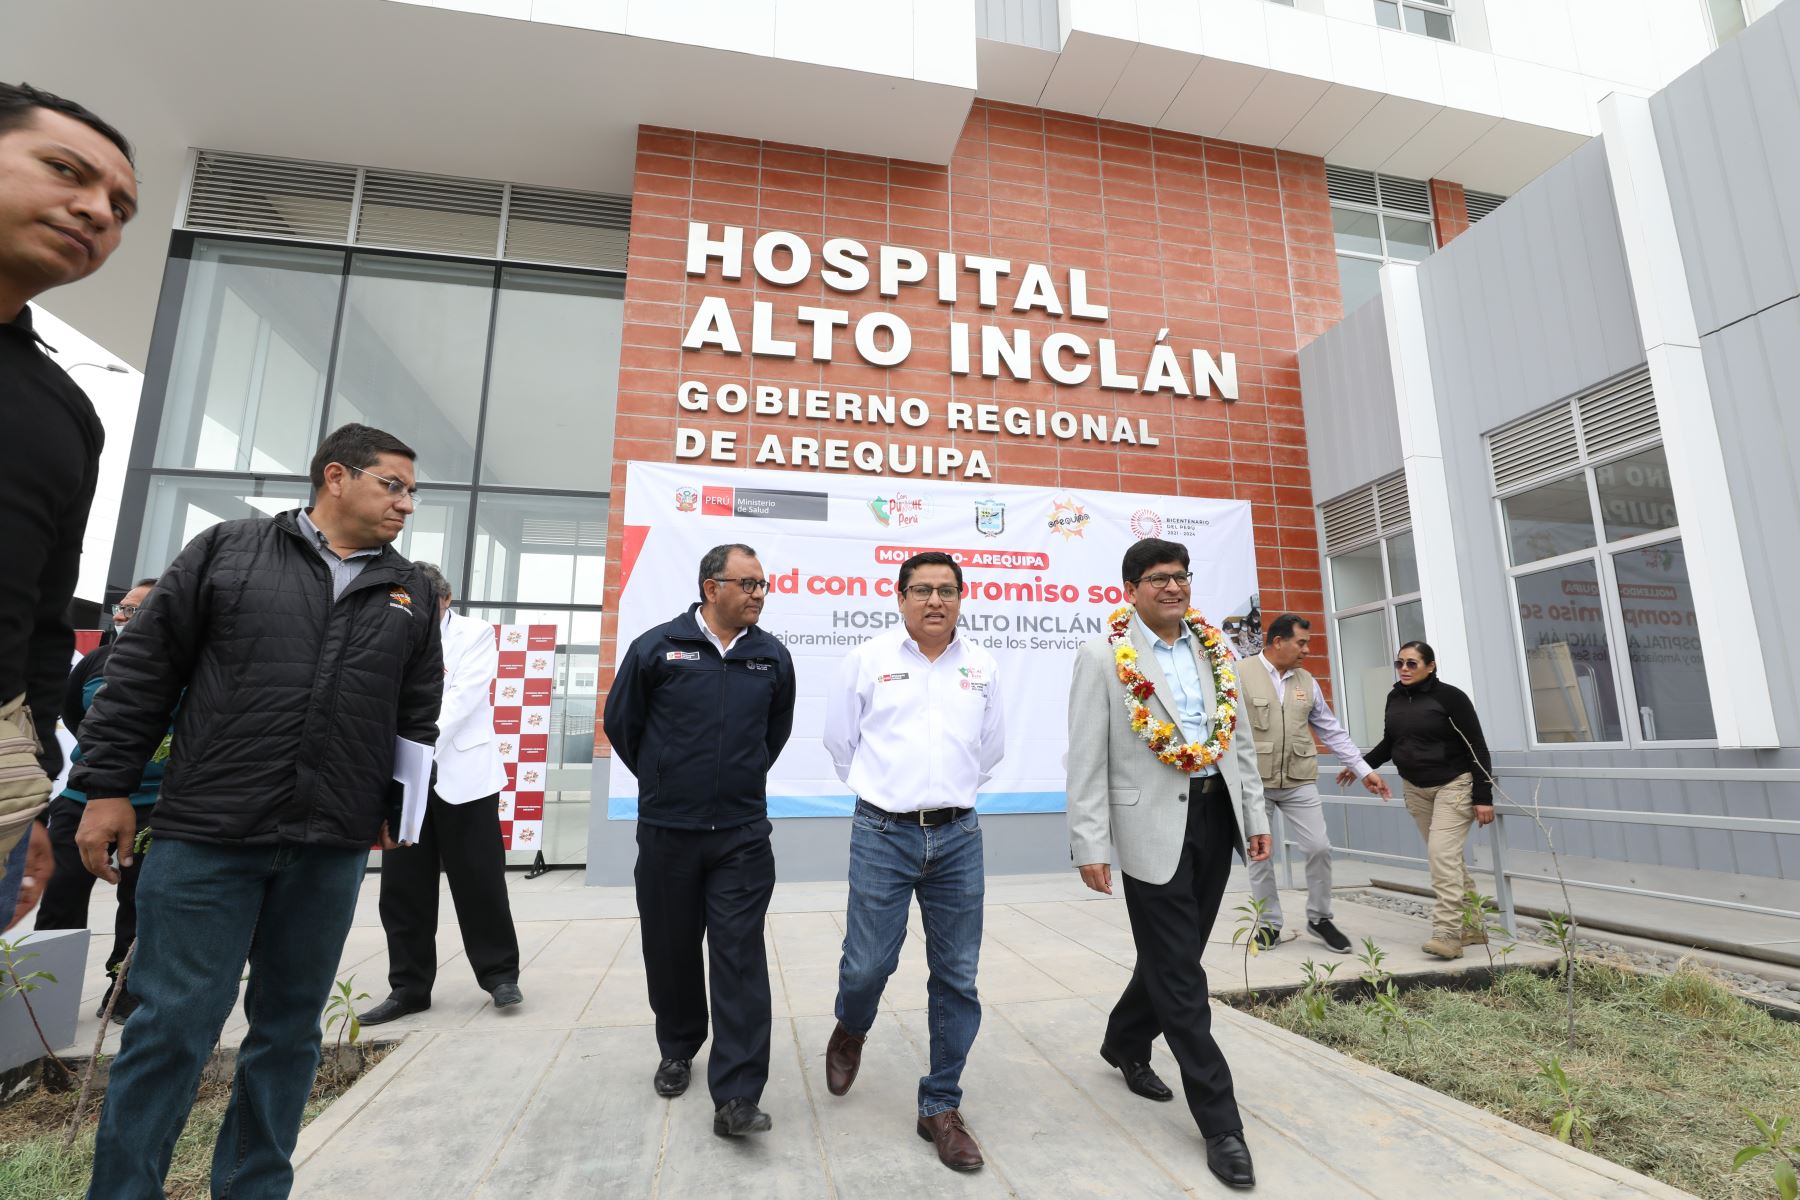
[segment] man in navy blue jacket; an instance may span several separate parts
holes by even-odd
[[[701,600],[675,619],[640,635],[622,658],[604,707],[603,726],[616,758],[638,779],[636,890],[648,988],[662,1058],[653,1080],[658,1095],[679,1097],[689,1085],[692,1059],[707,1038],[708,1004],[700,944],[705,940],[710,970],[713,1042],[708,1071],[716,1135],[735,1136],[768,1131],[773,1121],[757,1106],[769,1072],[771,1001],[764,942],[764,921],[776,877],[766,802],[766,775],[790,735],[795,697],[794,664],[778,639],[756,627],[769,586],[754,550],[740,543],[717,546],[702,558],[698,574]]]

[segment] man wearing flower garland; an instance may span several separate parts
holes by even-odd
[[[1109,633],[1078,650],[1070,692],[1067,803],[1072,859],[1090,889],[1112,894],[1111,863],[1117,853],[1137,959],[1131,979],[1111,1014],[1099,1054],[1122,1071],[1129,1090],[1153,1100],[1170,1101],[1172,1094],[1150,1067],[1151,1043],[1161,1033],[1180,1068],[1186,1099],[1206,1142],[1209,1170],[1230,1187],[1254,1187],[1254,1174],[1228,1066],[1211,1033],[1207,981],[1199,960],[1223,897],[1233,848],[1253,862],[1267,858],[1271,845],[1254,740],[1239,734],[1236,665],[1227,637],[1190,608],[1189,552],[1179,543],[1149,538],[1131,545],[1123,557],[1122,577],[1132,603],[1111,615]]]

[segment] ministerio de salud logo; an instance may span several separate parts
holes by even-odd
[[[1065,542],[1084,535],[1086,525],[1093,519],[1083,505],[1070,496],[1055,500],[1047,520],[1047,525],[1050,530],[1062,536]]]

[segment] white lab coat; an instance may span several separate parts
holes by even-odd
[[[498,668],[498,651],[494,627],[485,621],[451,612],[446,616],[442,638],[445,678],[436,745],[437,793],[446,803],[461,804],[495,794],[505,786],[505,769],[494,739],[491,687]]]

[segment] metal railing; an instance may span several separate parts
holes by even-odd
[[[1493,864],[1490,869],[1473,862],[1470,870],[1493,875],[1494,899],[1502,926],[1509,936],[1517,935],[1517,921],[1512,889],[1512,880],[1559,883],[1568,887],[1688,903],[1754,914],[1800,920],[1800,912],[1743,902],[1608,883],[1527,872],[1508,867],[1505,824],[1508,817],[1525,820],[1567,820],[1640,826],[1697,828],[1728,832],[1800,835],[1800,820],[1540,806],[1533,809],[1504,801],[1495,805],[1495,819],[1487,828]],[[1271,832],[1284,887],[1295,889],[1294,868],[1285,821],[1277,806]],[[1333,855],[1409,864],[1429,869],[1429,861],[1423,857],[1331,845]],[[1336,795],[1320,792],[1321,801],[1348,807],[1391,808],[1392,802],[1347,795]]]

